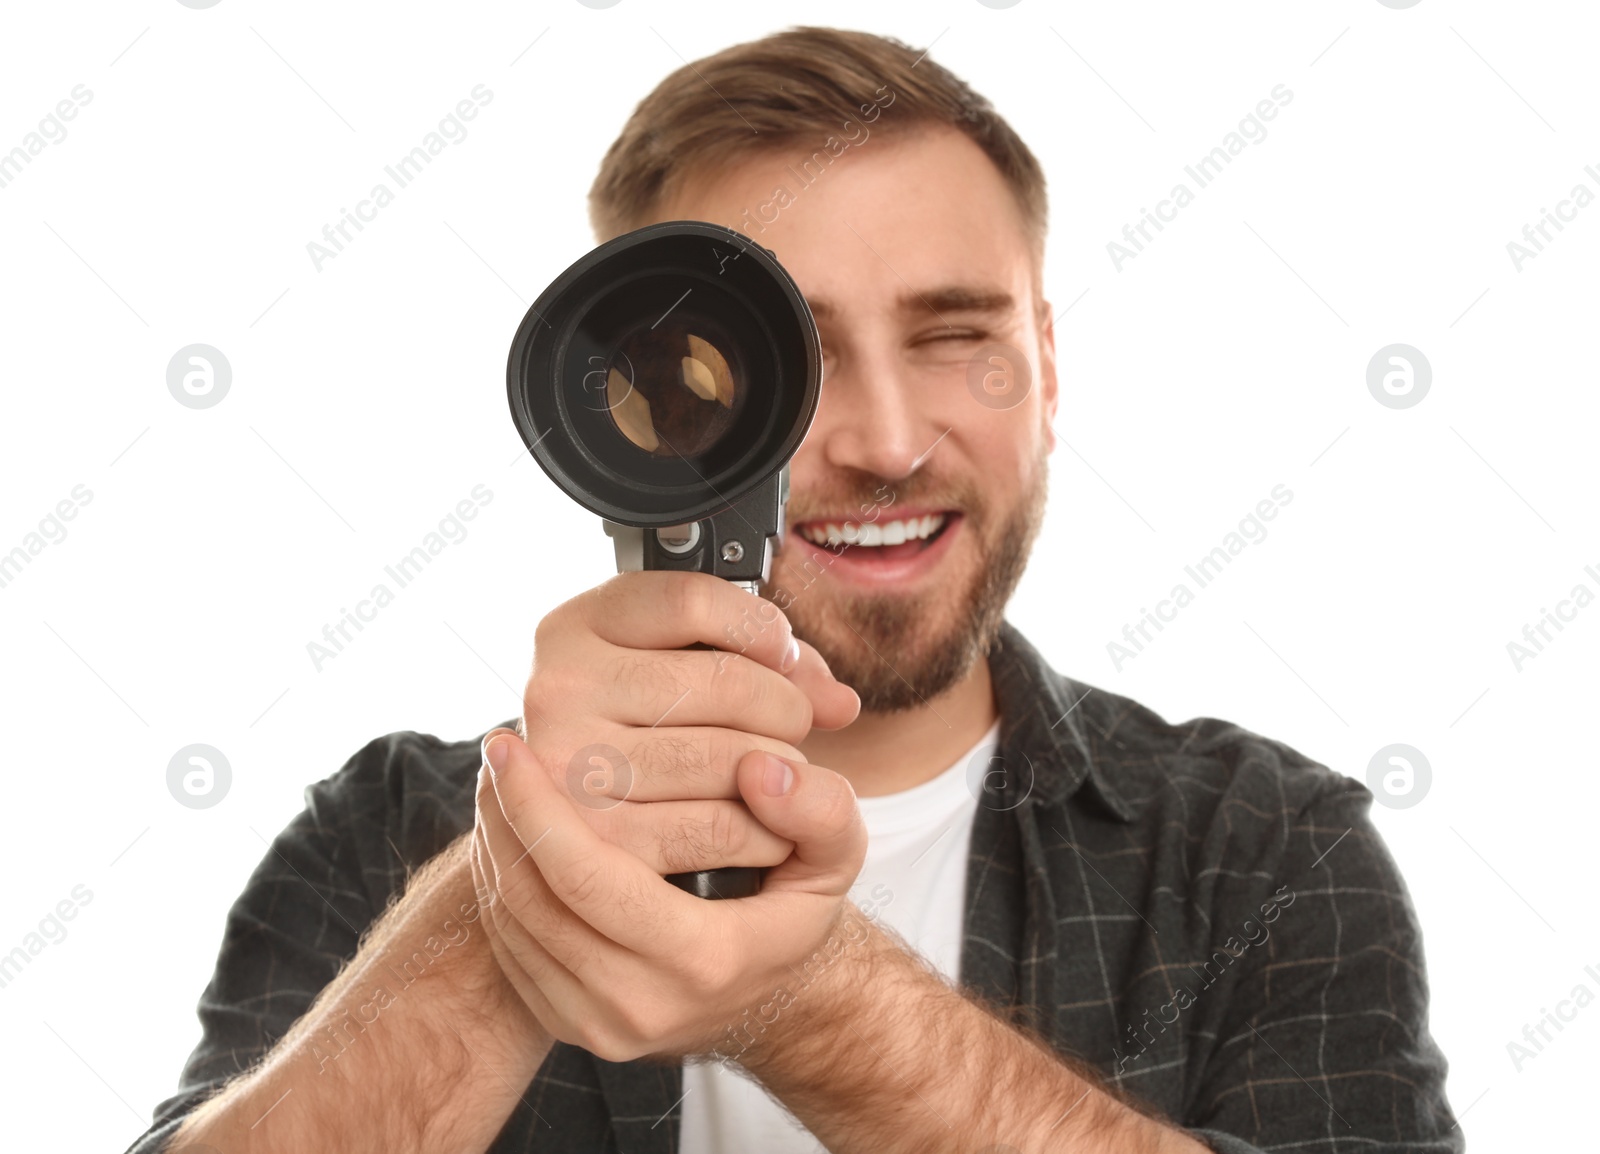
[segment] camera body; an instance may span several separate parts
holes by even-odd
[[[795,283],[770,251],[725,225],[683,220],[649,225],[607,241],[572,264],[549,285],[525,315],[512,342],[507,369],[508,400],[517,430],[544,472],[573,499],[599,516],[613,543],[618,571],[673,570],[709,573],[758,594],[784,533],[789,461],[810,428],[819,399],[822,377],[820,342],[812,313]],[[668,876],[672,883],[706,898],[744,896],[758,891],[760,870],[734,868]]]
[[[613,539],[617,572],[645,570],[682,570],[706,572],[734,582],[754,594],[770,576],[771,557],[781,545],[784,533],[784,515],[788,494],[788,464],[725,510],[683,525],[653,529],[604,520],[604,531]]]

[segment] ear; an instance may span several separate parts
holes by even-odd
[[[1053,452],[1056,445],[1056,436],[1053,427],[1057,412],[1059,399],[1054,331],[1053,309],[1050,302],[1040,297],[1037,311],[1039,335],[1040,362],[1038,366],[1038,387],[1041,399],[1041,419],[1044,426],[1043,431],[1049,451]]]

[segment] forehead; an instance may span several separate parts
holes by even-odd
[[[894,134],[868,125],[852,125],[854,144],[841,133],[828,148],[829,136],[748,150],[736,160],[686,176],[680,191],[659,207],[655,220],[700,219],[731,226],[772,250],[794,278],[822,322],[841,322],[862,312],[907,314],[994,303],[981,298],[1004,294],[1024,301],[1031,285],[1031,255],[1018,206],[996,167],[973,141],[951,127],[937,126]]]

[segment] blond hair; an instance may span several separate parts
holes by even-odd
[[[1048,209],[1045,177],[1038,160],[987,99],[931,59],[897,39],[858,31],[803,25],[728,48],[672,72],[642,99],[605,155],[588,195],[589,219],[600,243],[641,226],[682,188],[689,175],[718,170],[758,150],[764,152],[800,142],[811,148],[850,123],[873,118],[872,131],[904,134],[935,125],[951,126],[971,139],[994,164],[1016,201],[1037,272],[1042,266]],[[830,154],[819,149],[810,158],[826,165]]]

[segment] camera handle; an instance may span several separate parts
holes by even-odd
[[[707,572],[726,579],[755,595],[770,572],[771,556],[782,539],[789,472],[787,462],[774,476],[720,513],[684,525],[649,528],[626,525],[603,518],[604,530],[613,540],[618,571],[667,570]],[[759,892],[764,871],[759,867],[724,867],[720,869],[664,875],[666,881],[692,894],[712,900],[753,896]],[[686,649],[713,650],[717,647],[696,641]]]

